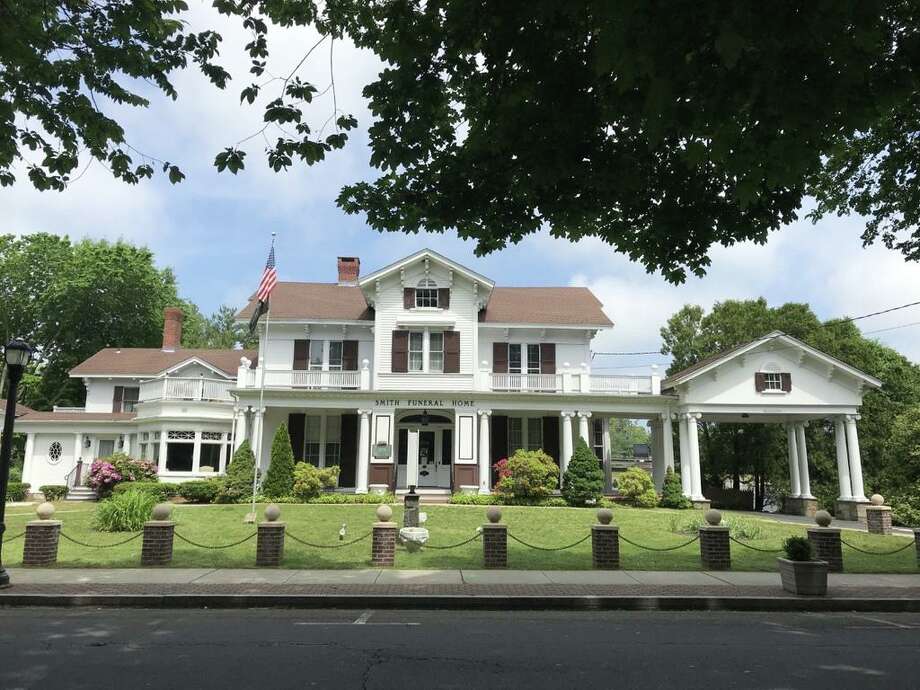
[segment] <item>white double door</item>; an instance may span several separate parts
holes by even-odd
[[[407,426],[399,428],[397,455],[397,488],[407,488],[411,485],[426,488],[451,488],[451,472],[453,448],[451,427],[419,426]]]

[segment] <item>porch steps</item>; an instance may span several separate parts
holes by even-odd
[[[423,505],[439,505],[448,504],[452,492],[448,489],[434,488],[429,489],[423,488],[419,488],[415,491],[420,497],[420,503]],[[404,489],[398,489],[395,493],[400,500],[409,492]]]
[[[73,501],[93,501],[97,499],[97,496],[94,490],[88,487],[82,486],[79,486],[70,488],[66,496],[66,500]]]

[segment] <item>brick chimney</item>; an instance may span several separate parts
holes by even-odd
[[[337,263],[338,271],[338,281],[339,285],[357,285],[360,270],[360,259],[357,257],[338,257]]]
[[[164,320],[162,346],[163,351],[171,352],[177,350],[180,346],[183,320],[184,316],[181,308],[175,307],[167,307],[164,311]]]

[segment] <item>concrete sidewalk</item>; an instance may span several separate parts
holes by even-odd
[[[782,591],[779,573],[690,571],[674,572],[632,571],[408,570],[367,569],[349,570],[224,569],[17,569],[10,569],[11,587],[0,591],[0,606],[117,606],[183,608],[307,607],[312,608],[359,607],[374,608],[609,609],[711,610],[920,611],[920,574],[830,574],[827,597],[798,597]]]

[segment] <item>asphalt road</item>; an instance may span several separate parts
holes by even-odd
[[[297,611],[275,610],[219,611],[0,609],[0,688],[81,689],[130,688],[260,688],[480,688],[800,688],[917,688],[920,684],[920,614],[758,614],[736,613],[342,611]]]

